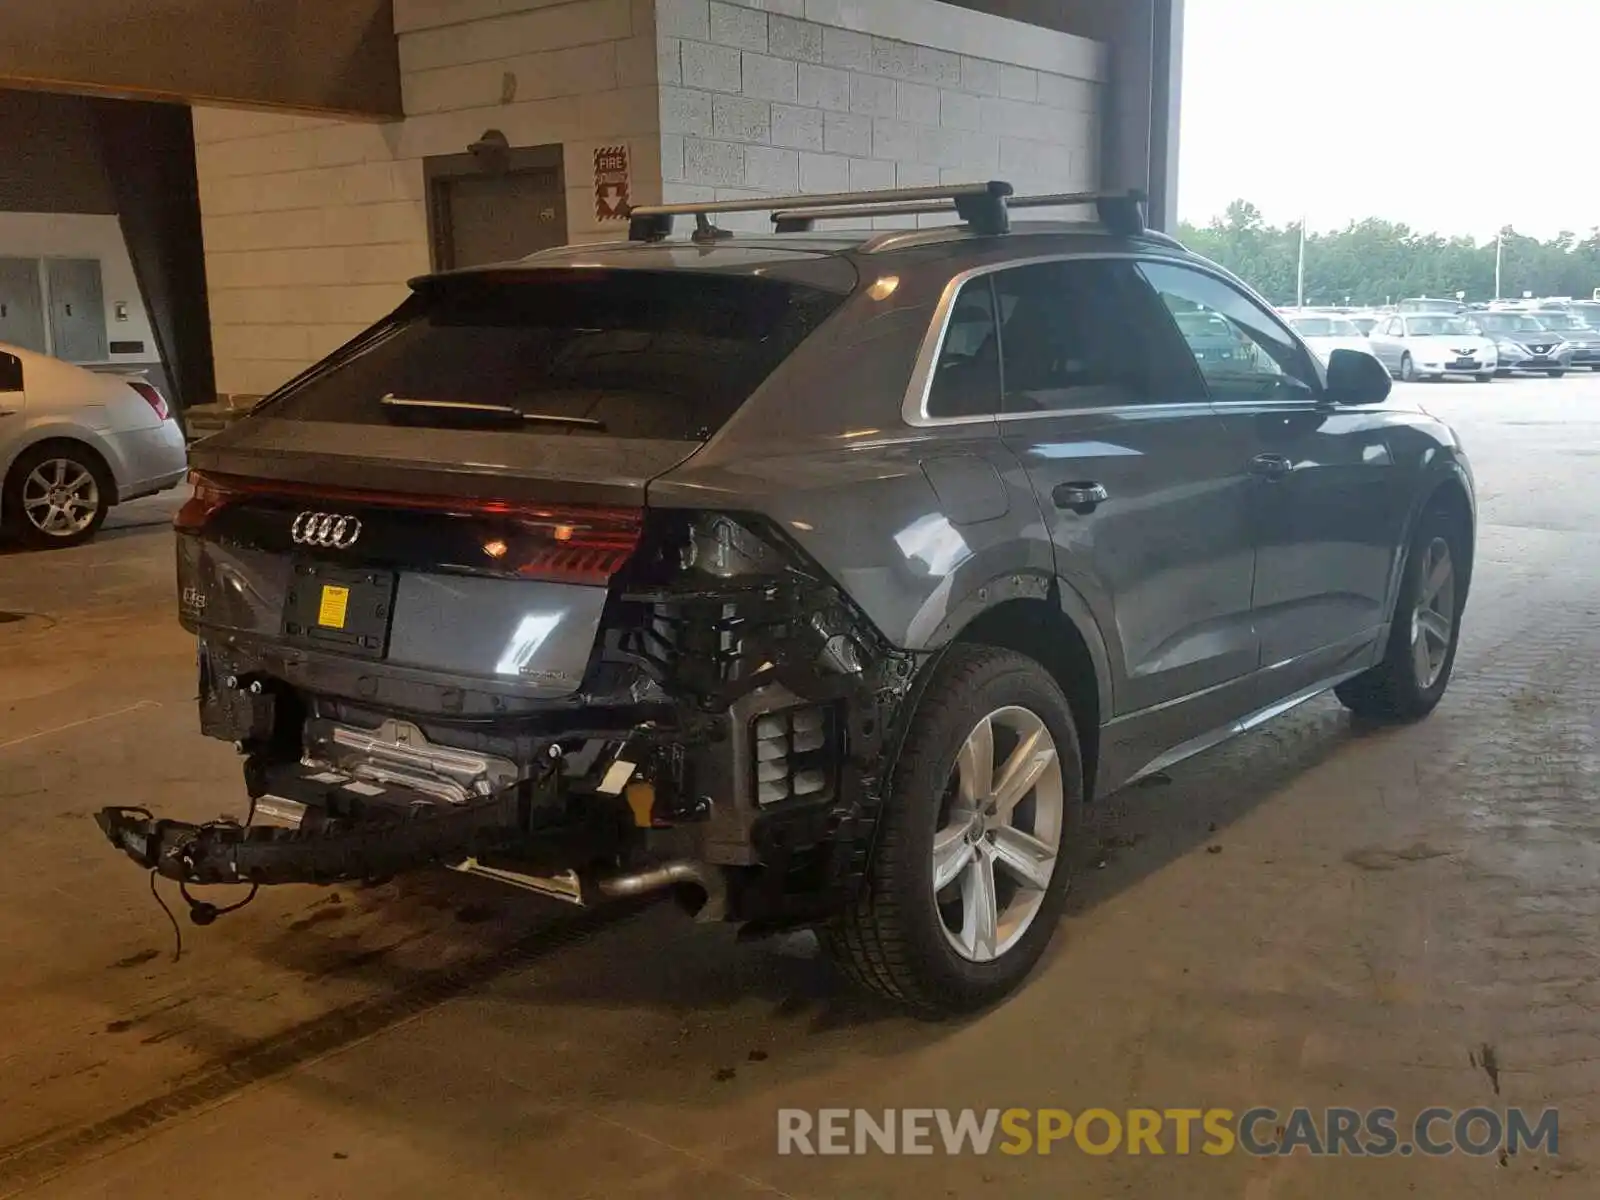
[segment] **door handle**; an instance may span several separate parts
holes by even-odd
[[[1107,491],[1100,483],[1089,481],[1061,483],[1052,490],[1052,499],[1057,508],[1069,509],[1082,515],[1090,513],[1099,505],[1110,499]]]
[[[1292,464],[1286,456],[1272,454],[1261,454],[1252,459],[1250,465],[1251,473],[1270,481],[1279,481],[1292,471]]]

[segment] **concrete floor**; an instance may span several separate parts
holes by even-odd
[[[1014,1001],[970,1023],[919,1026],[838,988],[805,939],[741,946],[659,907],[631,917],[588,916],[451,877],[358,889],[272,889],[209,930],[185,926],[181,961],[145,878],[103,845],[86,814],[112,800],[202,817],[237,808],[241,792],[232,752],[195,732],[192,648],[173,620],[167,501],[131,505],[94,545],[54,555],[0,554],[0,610],[28,614],[0,626],[0,848],[0,1196],[251,1197],[1150,1196],[1218,1197],[1593,1196],[1600,1185],[1600,922],[1600,819],[1595,812],[1600,523],[1600,377],[1423,387],[1414,394],[1461,430],[1481,481],[1480,562],[1452,692],[1430,721],[1406,730],[1360,733],[1325,699],[1110,802],[1098,823],[1100,846],[1046,962]],[[1089,1156],[788,1158],[775,1154],[777,1108],[1255,1106],[1560,1106],[1559,1157],[1346,1160]],[[1492,1046],[1497,1082],[1477,1064]]]

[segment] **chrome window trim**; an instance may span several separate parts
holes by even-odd
[[[1233,281],[1186,256],[1157,249],[1143,252],[1115,251],[1071,252],[1022,257],[968,268],[951,277],[944,288],[922,341],[902,405],[902,417],[907,425],[918,428],[1007,423],[1071,415],[1100,416],[1133,413],[1164,415],[1212,411],[1210,400],[1156,404],[1135,404],[1047,410],[1024,413],[1000,413],[945,417],[931,416],[927,410],[931,394],[933,370],[943,347],[957,294],[969,281],[1008,270],[1050,263],[1078,261],[1162,261],[1193,266],[1229,284]]]

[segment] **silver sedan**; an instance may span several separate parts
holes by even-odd
[[[57,547],[77,544],[93,536],[114,504],[171,488],[183,480],[188,469],[184,437],[160,392],[147,382],[100,374],[24,349],[0,344],[0,530],[34,546]]]

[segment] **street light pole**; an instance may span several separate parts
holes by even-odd
[[[1306,241],[1306,219],[1304,214],[1300,223],[1300,234],[1297,279],[1297,307],[1304,309],[1305,299]]]
[[[1498,301],[1502,298],[1502,271],[1504,231],[1502,230],[1497,234],[1495,268],[1495,278],[1494,299]]]

